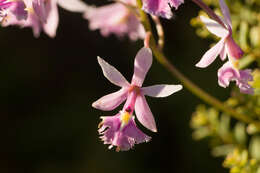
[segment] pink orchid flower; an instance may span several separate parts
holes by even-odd
[[[101,33],[103,36],[107,36],[111,34],[115,34],[119,37],[124,37],[122,36],[128,35],[129,38],[134,41],[138,39],[144,39],[145,35],[145,31],[142,25],[138,19],[133,12],[131,12],[129,8],[119,2],[115,3],[114,3],[100,7],[93,7],[88,9],[85,13],[84,17],[88,20],[89,20],[89,27],[91,30],[95,30],[99,29]],[[135,0],[122,0],[123,3],[130,5],[135,6]]]
[[[18,25],[22,27],[32,27],[33,32],[35,37],[39,37],[41,31],[43,30],[47,35],[51,37],[55,37],[56,36],[56,32],[58,25],[59,20],[57,3],[58,4],[62,7],[65,8],[70,11],[77,12],[81,12],[85,11],[87,7],[84,3],[79,0],[24,0],[25,6],[25,10],[27,11],[28,15],[27,20],[20,21],[15,18],[10,16],[8,20],[1,24],[4,26],[14,25]]]
[[[154,118],[145,98],[145,95],[153,97],[166,97],[182,89],[182,85],[155,85],[148,87],[142,87],[143,82],[146,75],[152,63],[152,53],[150,48],[143,47],[137,54],[135,59],[134,68],[134,72],[131,84],[123,77],[123,75],[112,66],[99,57],[98,56],[98,61],[102,69],[104,76],[112,83],[122,88],[118,91],[104,96],[92,104],[93,107],[101,110],[108,111],[115,109],[118,106],[124,101],[126,100],[125,106],[121,112],[113,117],[102,117],[103,121],[100,123],[103,125],[99,131],[103,136],[101,137],[105,144],[109,144],[112,146],[116,146],[123,150],[131,148],[135,143],[146,142],[151,138],[141,132],[136,126],[132,115],[134,110],[135,111],[136,116],[140,123],[151,131],[156,132],[157,130]]]
[[[171,9],[173,6],[176,9],[178,9],[179,5],[180,5],[185,2],[183,1],[185,0],[143,0],[143,10],[150,14],[163,17],[164,18],[170,19],[173,15]]]
[[[218,81],[219,85],[225,88],[228,86],[229,86],[230,81],[235,81],[237,86],[239,87],[241,93],[250,94],[254,94],[254,89],[248,83],[249,81],[253,81],[253,78],[251,74],[251,70],[248,69],[244,70],[238,70],[234,68],[232,63],[229,61],[228,60],[218,71]]]
[[[196,65],[197,67],[204,68],[211,64],[216,58],[219,54],[221,59],[221,60],[225,60],[227,54],[228,56],[230,61],[233,61],[242,57],[243,53],[243,52],[240,47],[236,44],[232,37],[232,27],[230,14],[228,8],[223,0],[219,0],[220,5],[222,13],[224,17],[224,19],[222,20],[225,25],[225,27],[224,27],[215,21],[210,19],[203,16],[200,16],[200,18],[210,32],[217,36],[221,38],[221,40],[214,46],[205,53],[201,59]]]

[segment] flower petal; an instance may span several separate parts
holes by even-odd
[[[160,84],[162,85],[155,85],[147,87],[143,87],[142,90],[143,94],[146,95],[153,97],[166,97],[182,89],[182,85],[166,85]]]
[[[222,49],[220,53],[220,57],[223,62],[225,60],[227,55],[226,44],[225,44]]]
[[[146,75],[148,71],[151,66],[152,62],[152,52],[150,48],[143,47],[137,54],[135,58],[134,69],[134,73],[131,84],[135,85],[139,87],[141,87],[145,78]]]
[[[178,9],[179,5],[180,5],[185,2],[183,1],[185,0],[169,0],[169,4],[174,7],[175,7],[176,11]]]
[[[127,93],[128,91],[124,88],[123,88],[118,91],[104,96],[99,99],[93,103],[92,102],[92,107],[105,111],[109,111],[114,109],[122,103],[127,97]]]
[[[89,7],[88,8],[87,4],[80,0],[58,0],[58,2],[59,6],[60,6],[65,9],[72,12],[85,12]]]
[[[224,38],[220,40],[216,45],[211,48],[205,53],[201,59],[196,65],[196,67],[204,68],[210,65],[216,58],[224,46],[225,45],[224,43],[225,39]]]
[[[104,76],[112,83],[118,86],[122,87],[126,87],[130,85],[124,77],[117,69],[106,62],[106,61],[99,57],[97,57],[99,65],[101,66]]]
[[[47,22],[48,23],[43,24],[43,28],[46,34],[48,34],[51,38],[52,36],[52,38],[56,36],[56,31],[58,26],[59,20],[59,16],[58,12],[57,1],[55,0],[50,0],[52,1],[47,1],[46,6],[46,12],[48,13]]]
[[[170,3],[167,0],[143,0],[143,5],[142,9],[146,12],[153,15],[157,16],[161,16],[161,17],[169,19],[173,16],[172,13],[171,9],[169,5],[170,4],[173,6],[174,4],[170,2]],[[174,7],[177,9],[177,6]],[[177,5],[176,3],[175,5]]]
[[[212,33],[219,37],[226,37],[229,33],[229,31],[218,23],[216,21],[212,20],[211,19],[204,16],[200,16],[201,21],[205,24],[207,29]]]
[[[230,28],[232,28],[232,26],[230,14],[229,10],[224,0],[219,0],[221,10],[224,17],[225,22],[229,25]]]
[[[45,4],[44,0],[33,0],[32,2],[32,6],[35,13],[38,17],[41,22],[46,23],[47,21],[47,16],[46,11]]]
[[[136,116],[140,123],[145,127],[154,132],[157,132],[156,124],[152,113],[149,107],[143,94],[140,94],[139,96],[138,94],[135,105],[135,110]]]

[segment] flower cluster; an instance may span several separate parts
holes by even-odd
[[[219,0],[220,5],[224,18],[218,17],[223,22],[224,26],[217,22],[203,16],[200,16],[201,21],[205,24],[207,29],[212,33],[222,39],[218,43],[206,52],[201,59],[196,65],[197,67],[204,68],[211,64],[215,60],[218,55],[220,55],[221,60],[224,61],[228,55],[228,60],[218,71],[218,81],[219,85],[225,88],[229,85],[230,81],[236,81],[236,85],[239,87],[241,92],[248,94],[253,94],[254,92],[253,88],[247,83],[252,80],[251,71],[247,69],[248,70],[238,70],[238,60],[243,56],[243,52],[239,46],[235,42],[232,37],[232,26],[230,14],[229,10],[224,1],[225,0]]]
[[[16,25],[22,27],[31,27],[33,31],[34,36],[38,37],[43,30],[49,37],[55,37],[59,21],[58,6],[72,12],[82,13],[83,17],[88,21],[90,30],[100,30],[101,35],[106,36],[113,34],[120,38],[127,36],[133,41],[140,39],[144,40],[145,46],[136,55],[134,66],[134,72],[131,83],[126,80],[122,74],[100,57],[98,57],[98,62],[102,69],[104,76],[112,83],[122,88],[118,91],[102,97],[92,104],[93,107],[104,111],[110,111],[115,109],[125,101],[125,103],[121,111],[113,116],[107,116],[101,117],[102,121],[99,125],[99,133],[105,144],[110,144],[109,148],[116,146],[117,151],[123,151],[131,149],[136,144],[144,142],[148,142],[151,138],[139,130],[135,122],[135,117],[145,128],[157,133],[157,129],[154,117],[146,101],[145,96],[158,97],[166,97],[182,89],[182,85],[155,85],[147,87],[142,87],[143,82],[148,71],[152,63],[152,51],[149,47],[149,41],[147,32],[154,32],[146,22],[144,18],[146,13],[150,14],[151,18],[147,18],[147,22],[151,19],[155,22],[158,39],[158,45],[156,45],[156,40],[153,36],[153,46],[151,46],[156,54],[161,54],[163,38],[163,30],[159,18],[171,19],[173,15],[172,10],[177,10],[184,0],[116,0],[110,4],[99,7],[90,6],[80,0],[0,0],[0,20],[2,26]],[[206,29],[221,39],[219,42],[207,51],[196,65],[197,67],[204,68],[208,66],[219,56],[222,61],[228,59],[218,71],[218,84],[222,87],[226,88],[232,80],[236,83],[241,93],[250,94],[254,94],[254,90],[249,83],[253,80],[250,69],[243,70],[239,69],[239,61],[243,55],[243,51],[232,37],[233,31],[230,13],[228,8],[224,0],[218,0],[223,17],[218,16],[205,4],[200,0],[192,0],[204,9],[212,19],[200,15],[200,20],[206,25]],[[162,64],[169,68],[168,62],[162,57]],[[169,70],[179,74],[175,76],[181,76],[178,71],[170,67]],[[184,84],[189,85],[187,81],[184,79]]]

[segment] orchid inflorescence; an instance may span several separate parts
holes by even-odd
[[[217,100],[199,88],[180,73],[166,58],[162,52],[163,43],[163,29],[159,17],[166,20],[173,18],[173,10],[178,10],[180,5],[184,4],[184,0],[116,0],[109,4],[99,7],[87,5],[83,0],[0,0],[0,20],[3,27],[13,25],[22,27],[31,27],[35,37],[39,37],[42,30],[50,37],[55,37],[59,21],[58,6],[63,8],[71,12],[81,13],[84,19],[88,20],[90,30],[100,30],[101,35],[105,37],[114,34],[120,38],[127,36],[131,41],[135,41],[139,39],[144,40],[144,47],[139,50],[135,58],[134,65],[134,73],[130,84],[118,70],[103,59],[99,57],[97,59],[105,77],[112,83],[120,87],[119,91],[103,96],[92,104],[94,108],[105,111],[111,111],[117,108],[125,101],[123,108],[113,116],[102,116],[98,131],[101,139],[104,143],[109,145],[109,148],[116,147],[116,151],[125,151],[131,149],[136,144],[150,141],[151,137],[143,133],[137,126],[135,118],[146,128],[153,132],[157,132],[155,120],[146,100],[145,96],[156,97],[166,97],[182,89],[182,85],[163,84],[146,87],[142,87],[146,75],[152,64],[153,54],[158,61],[182,82],[185,87],[202,99],[218,109],[246,123],[253,123],[255,121],[227,107]],[[229,9],[224,0],[219,0],[219,5],[222,15],[218,15],[201,0],[191,0],[201,7],[207,13],[209,17],[202,15],[199,18],[208,31],[220,39],[216,44],[205,53],[195,66],[201,68],[206,68],[219,56],[222,61],[227,60],[217,72],[218,82],[219,86],[227,88],[233,80],[242,94],[255,95],[255,90],[250,83],[253,81],[252,70],[248,69],[240,69],[239,62],[243,59],[244,53],[233,37],[234,30],[232,24],[232,18]],[[158,45],[150,25],[150,19],[155,23],[158,39]],[[148,14],[152,18],[147,18]]]

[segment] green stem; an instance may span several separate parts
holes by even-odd
[[[231,108],[225,105],[220,101],[216,98],[212,96],[200,88],[185,76],[172,64],[169,61],[157,46],[155,39],[152,33],[151,26],[148,18],[146,14],[141,10],[142,6],[142,1],[140,0],[136,0],[139,9],[140,17],[142,23],[146,31],[147,32],[151,32],[150,45],[150,47],[152,50],[156,59],[161,64],[175,77],[182,83],[185,88],[186,88],[192,93],[202,100],[218,109],[235,118],[246,123],[251,123],[255,125],[260,128],[260,122],[255,121],[249,117],[243,114],[238,113],[238,112]]]

